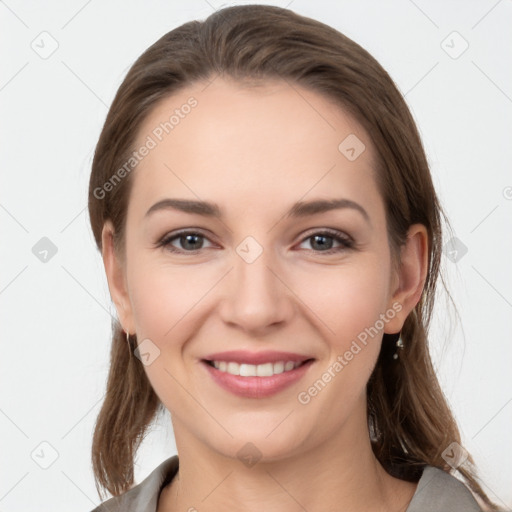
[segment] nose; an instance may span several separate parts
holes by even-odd
[[[283,277],[276,262],[272,261],[270,250],[263,250],[259,256],[253,261],[249,258],[241,257],[239,253],[234,252],[234,267],[227,277],[226,293],[219,309],[222,320],[226,323],[253,335],[263,335],[267,332],[274,329],[279,325],[283,325],[291,319],[295,310],[293,299],[294,295]]]

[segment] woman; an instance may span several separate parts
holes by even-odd
[[[163,36],[135,62],[121,85],[108,114],[95,154],[89,189],[90,220],[120,320],[115,322],[106,396],[95,427],[92,459],[97,484],[115,496],[95,510],[170,512],[181,510],[245,510],[472,511],[496,509],[479,486],[471,457],[461,445],[459,430],[440,388],[428,353],[427,336],[440,264],[442,213],[416,126],[403,99],[385,70],[360,46],[328,26],[275,6],[240,6],[220,10],[203,22],[189,22]],[[164,410],[170,411],[178,455],[166,460],[141,483],[133,487],[133,457],[153,419]]]

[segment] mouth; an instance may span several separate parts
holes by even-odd
[[[206,358],[201,360],[203,366],[212,378],[214,382],[224,389],[238,396],[249,398],[262,398],[274,395],[295,383],[302,378],[314,362],[315,358],[291,353],[277,352],[267,352],[253,353],[241,351],[234,351],[210,355]]]

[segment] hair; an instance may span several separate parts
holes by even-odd
[[[88,202],[90,221],[98,249],[102,251],[102,227],[108,219],[114,226],[114,246],[119,258],[123,258],[126,214],[133,177],[130,172],[105,194],[98,193],[131,156],[139,127],[160,101],[192,84],[221,76],[243,83],[264,83],[269,80],[281,80],[307,88],[333,101],[356,119],[368,134],[376,152],[376,180],[385,205],[389,244],[395,259],[406,240],[408,228],[415,223],[422,223],[428,231],[428,270],[421,299],[406,319],[401,334],[404,345],[397,360],[392,357],[397,336],[384,334],[380,354],[367,385],[368,424],[373,452],[388,473],[405,480],[416,481],[425,465],[435,466],[447,472],[454,472],[441,455],[452,442],[462,443],[456,422],[439,384],[429,353],[427,336],[440,269],[442,245],[442,218],[449,225],[435,192],[426,156],[416,125],[403,97],[386,71],[365,49],[332,27],[282,8],[258,5],[222,8],[203,21],[188,22],[167,33],[152,45],[135,61],[118,89],[107,116],[95,150],[90,178]],[[92,460],[95,482],[116,497],[134,486],[134,456],[158,412],[166,411],[147,378],[142,366],[127,350],[125,334],[118,321],[114,320],[109,372],[105,398],[95,424],[92,447]],[[477,498],[492,510],[500,510],[489,499],[479,485],[471,455],[456,469]]]

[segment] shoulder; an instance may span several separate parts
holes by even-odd
[[[406,512],[483,512],[467,486],[461,481],[447,472],[432,466],[426,466],[418,483],[418,486]]]
[[[169,458],[163,462],[146,477],[143,481],[121,495],[108,499],[90,512],[156,512],[158,500],[161,491],[164,486],[171,481],[178,471],[178,455]]]

